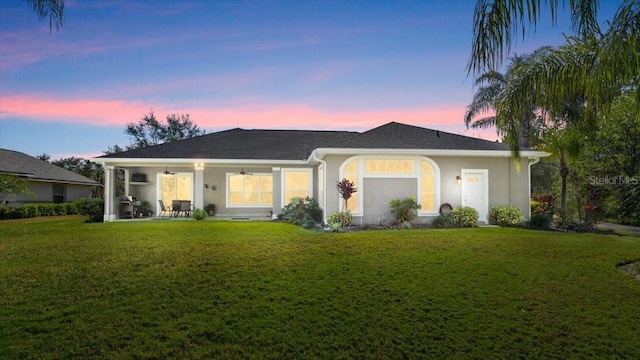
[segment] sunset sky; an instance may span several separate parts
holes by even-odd
[[[171,113],[188,114],[197,125],[209,132],[239,127],[247,129],[258,128],[327,129],[361,131],[393,121],[495,140],[495,131],[466,130],[462,118],[475,90],[465,67],[470,55],[474,1],[198,1],[66,1],[64,28],[49,34],[49,20],[41,21],[23,0],[4,0],[0,4],[0,148],[15,150],[36,156],[47,152],[53,159],[74,156],[88,158],[100,155],[110,146],[130,144],[124,130],[127,123],[136,122],[152,109],[159,120]],[[563,44],[563,33],[571,33],[566,20],[553,29],[545,17],[534,34],[517,43],[516,52],[525,53],[544,45]],[[610,19],[618,3],[606,0],[600,10],[602,19]],[[560,16],[567,19],[566,9]]]

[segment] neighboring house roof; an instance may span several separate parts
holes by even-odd
[[[6,149],[0,149],[0,173],[15,175],[33,181],[52,182],[59,183],[89,185],[96,186],[101,184],[86,177],[62,168],[45,161],[41,160],[20,152]]]
[[[246,130],[237,128],[173,142],[101,156],[95,159],[101,160],[116,159],[190,159],[269,160],[307,160],[312,152],[317,149],[331,149],[337,151],[341,149],[366,149],[460,151],[498,152],[509,155],[509,148],[506,144],[453,134],[395,122],[391,122],[362,133],[345,131],[277,130]],[[523,152],[530,150],[522,148]]]

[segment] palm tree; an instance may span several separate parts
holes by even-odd
[[[602,33],[597,21],[598,2],[591,0],[569,0],[569,7],[571,11],[572,24],[577,36],[567,38],[567,43],[559,48],[546,48],[545,53],[546,61],[537,60],[538,66],[528,69],[529,73],[524,73],[529,89],[537,89],[536,97],[545,97],[549,102],[553,99],[566,99],[568,95],[581,88],[589,100],[588,107],[605,108],[612,102],[612,94],[622,86],[629,86],[635,91],[636,97],[640,99],[640,19],[640,0],[623,0],[618,9],[606,32]],[[520,33],[525,34],[528,26],[535,28],[537,22],[542,16],[542,5],[547,4],[555,24],[561,1],[519,0],[477,0],[474,17],[474,34],[470,59],[467,66],[468,73],[486,73],[497,69],[511,50],[511,46]],[[517,103],[531,95],[522,93],[528,88],[521,86],[512,99]]]
[[[479,87],[465,113],[464,121],[467,128],[478,129],[486,129],[495,126],[499,136],[505,136],[505,140],[509,143],[514,151],[514,155],[517,156],[521,147],[530,147],[530,131],[536,116],[535,111],[536,107],[533,102],[534,98],[529,96],[527,101],[516,101],[509,98],[519,94],[521,68],[526,68],[530,66],[535,53],[531,55],[516,55],[510,58],[505,74],[495,71],[489,71],[479,76],[474,83]],[[487,116],[476,118],[487,114]]]
[[[37,13],[41,21],[42,20],[49,16],[50,33],[54,25],[58,31],[63,25],[64,17],[64,10],[65,0],[26,0],[27,4],[31,7],[33,11]]]

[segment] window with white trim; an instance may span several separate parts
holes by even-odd
[[[416,192],[419,198],[415,200],[422,206],[418,213],[422,215],[429,215],[437,213],[437,208],[439,200],[439,170],[435,162],[425,157],[396,157],[392,156],[386,157],[376,157],[358,156],[346,160],[341,169],[341,179],[345,178],[355,183],[358,190],[348,201],[348,210],[354,213],[361,214],[364,209],[360,209],[362,197],[367,195],[356,185],[366,178],[415,178],[417,182]],[[341,206],[344,202],[340,200]]]
[[[435,172],[433,166],[429,163],[421,159],[420,164],[421,173],[420,171],[420,196],[419,203],[421,206],[420,212],[429,213],[436,212],[435,203],[436,187],[436,183]]]
[[[312,169],[282,169],[282,195],[283,206],[290,203],[292,199],[297,197],[304,198],[313,196],[312,189]]]
[[[364,159],[365,169],[365,174],[413,174],[414,170],[415,160],[393,159],[384,159],[368,158]]]
[[[343,170],[343,176],[340,180],[344,178],[354,183],[354,187],[356,188],[356,192],[352,193],[350,198],[347,201],[347,210],[353,213],[358,213],[359,211],[358,191],[361,191],[358,187],[359,181],[359,159],[354,159],[345,166]],[[341,200],[342,206],[344,205]],[[339,209],[342,211],[344,208]]]
[[[227,174],[227,207],[271,207],[273,203],[273,178],[272,174]]]

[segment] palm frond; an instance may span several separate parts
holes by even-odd
[[[64,17],[64,12],[65,0],[22,0],[27,2],[28,6],[38,15],[40,20],[42,20],[49,17],[50,33],[54,25],[57,31],[58,30],[63,27]]]

